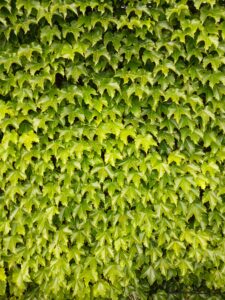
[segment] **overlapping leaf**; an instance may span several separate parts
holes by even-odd
[[[0,299],[169,299],[177,299],[176,294],[168,296],[162,289],[183,288],[188,292],[193,289],[203,289],[225,291],[224,261],[225,179],[224,167],[225,97],[225,2],[218,0],[177,1],[173,0],[135,1],[93,0],[89,1],[67,0],[45,1],[5,0],[0,3],[0,179]],[[199,299],[210,299],[209,295],[200,294]],[[220,294],[211,299],[224,299]]]

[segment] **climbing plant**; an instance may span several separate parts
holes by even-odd
[[[90,0],[0,0],[0,235],[0,299],[79,299],[188,299],[200,299],[224,299],[221,293],[225,292],[225,120],[225,2],[217,0]],[[200,292],[193,296],[192,291]]]

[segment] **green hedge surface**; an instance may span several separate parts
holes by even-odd
[[[217,0],[51,0],[0,0],[0,7],[0,299],[50,300],[83,299],[134,299],[225,299],[225,251],[225,1]]]

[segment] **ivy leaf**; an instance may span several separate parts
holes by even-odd
[[[24,145],[28,151],[32,148],[33,144],[33,143],[37,143],[39,142],[39,138],[37,134],[36,135],[33,131],[29,131],[27,132],[22,134],[19,138],[19,143],[20,145]]]
[[[137,150],[142,146],[144,151],[146,152],[144,153],[147,153],[149,149],[153,146],[157,146],[157,144],[153,137],[151,137],[153,136],[149,134],[144,136],[138,135],[136,136],[135,141],[135,146]]]
[[[112,284],[114,284],[118,278],[123,278],[124,274],[123,275],[122,269],[119,265],[115,265],[111,264],[106,268],[104,270],[104,276],[110,280]]]
[[[108,283],[102,280],[98,282],[99,283],[94,284],[93,289],[93,296],[96,297],[106,297],[108,295],[110,287]]]
[[[74,58],[74,52],[75,52],[71,45],[68,42],[66,45],[65,43],[62,47],[61,52],[62,57],[68,59],[73,60]]]
[[[61,39],[61,33],[56,25],[55,25],[51,27],[50,26],[46,26],[41,29],[41,33],[40,38],[41,38],[41,42],[45,44],[47,42],[48,42],[50,46],[51,45],[55,35],[58,39]]]
[[[152,266],[149,266],[145,272],[140,276],[143,278],[147,278],[148,281],[150,285],[153,285],[156,280],[156,272]]]
[[[198,203],[192,203],[190,207],[189,211],[186,218],[187,220],[188,221],[193,215],[199,223],[201,223],[203,215],[205,212],[206,211],[204,206],[202,204]]]
[[[180,256],[183,248],[184,250],[185,248],[185,247],[183,243],[179,241],[174,241],[170,243],[167,247],[168,250],[172,249],[175,253],[176,256]]]
[[[177,152],[179,151],[173,151],[175,152],[171,152],[169,155],[168,160],[168,164],[172,164],[170,163],[175,162],[178,166],[182,163],[180,162],[185,159],[185,155],[182,155],[184,154]]]
[[[179,263],[178,265],[181,271],[181,275],[184,276],[187,274],[188,270],[192,272],[193,272],[193,267],[190,261],[186,260],[187,259],[182,259]]]
[[[213,191],[206,191],[204,194],[202,199],[202,203],[206,203],[209,202],[211,210],[213,211],[218,203],[221,203],[221,198],[217,196],[215,192]]]

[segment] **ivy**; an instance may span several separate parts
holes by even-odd
[[[225,127],[225,19],[224,0],[152,0],[128,1],[84,0],[3,0],[0,4],[0,240],[0,299],[187,299],[224,299],[225,288],[224,259],[225,141],[224,137]]]

